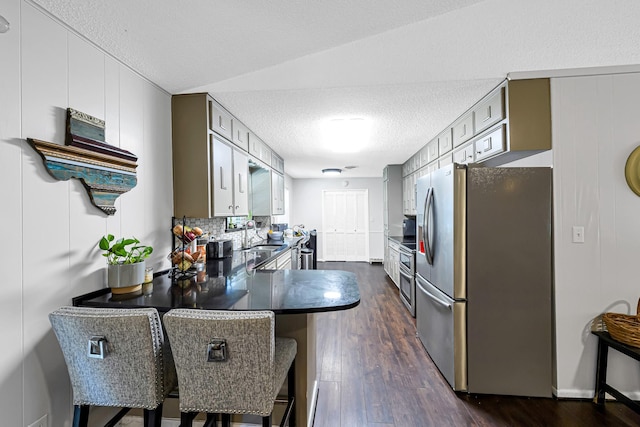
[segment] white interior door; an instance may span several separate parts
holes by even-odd
[[[368,202],[368,190],[343,190],[339,191],[325,190],[323,194],[323,259],[327,261],[369,261]]]
[[[345,217],[345,239],[348,244],[348,249],[345,254],[347,261],[368,261],[368,235],[368,194],[366,190],[347,192],[346,196]]]

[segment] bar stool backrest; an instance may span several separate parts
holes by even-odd
[[[275,391],[275,326],[274,313],[270,311],[224,311],[175,309],[164,315],[164,320],[175,361],[179,384],[180,408],[181,412],[199,412],[233,414],[251,414],[267,416],[273,411]]]
[[[175,385],[175,372],[171,363],[166,363],[168,345],[164,345],[163,331],[157,310],[153,308],[133,309],[116,309],[73,307],[63,307],[50,314],[49,318],[62,350],[72,384],[74,405],[110,406],[117,407],[154,409],[161,403]]]

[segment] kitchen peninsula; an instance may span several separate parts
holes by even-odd
[[[107,288],[73,298],[73,305],[78,306],[126,308],[154,307],[162,314],[174,308],[196,308],[214,310],[270,310],[276,313],[276,335],[295,338],[298,343],[298,353],[296,359],[296,377],[297,425],[306,426],[313,415],[317,393],[316,366],[315,320],[313,313],[351,309],[360,303],[359,287],[354,274],[349,272],[334,270],[266,270],[247,268],[253,255],[245,251],[235,251],[232,258],[207,261],[206,276],[174,277],[168,270],[158,273],[151,284],[138,293],[127,295],[112,295]]]

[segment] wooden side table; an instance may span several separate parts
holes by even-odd
[[[599,406],[604,407],[605,399],[605,393],[609,393],[617,400],[623,403],[636,412],[640,413],[640,404],[626,396],[606,382],[608,358],[608,351],[610,347],[640,362],[640,348],[636,348],[622,343],[613,339],[608,332],[602,331],[593,331],[592,333],[598,337],[598,347],[596,377],[596,384],[594,402]]]

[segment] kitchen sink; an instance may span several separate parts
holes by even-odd
[[[285,249],[287,246],[283,244],[260,244],[262,245],[257,245],[250,248],[250,250],[261,251],[277,251]]]
[[[240,251],[245,252],[277,252],[285,249],[289,246],[285,244],[258,244],[260,245],[253,246],[249,248],[240,249]]]

